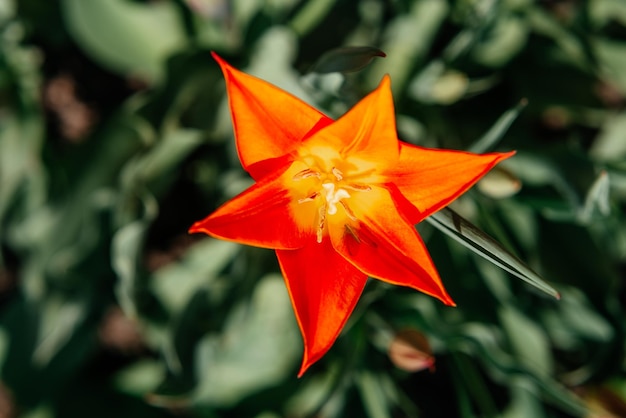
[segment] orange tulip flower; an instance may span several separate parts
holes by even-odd
[[[478,155],[466,152],[417,147],[398,140],[389,77],[385,76],[377,88],[336,121],[286,92],[266,82],[236,70],[214,54],[224,73],[240,162],[256,183],[190,228],[190,232],[202,232],[214,237],[254,246],[275,249],[304,341],[304,354],[299,376],[330,349],[355,307],[369,276],[392,284],[410,287],[439,299],[447,305],[455,305],[444,288],[427,250],[414,225],[451,202],[469,188],[500,161],[511,156],[513,152]]]

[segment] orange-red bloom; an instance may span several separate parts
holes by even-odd
[[[389,78],[385,76],[379,86],[344,115],[335,121],[279,88],[235,69],[214,54],[224,72],[240,162],[257,183],[191,227],[190,232],[203,232],[215,237],[255,246],[275,249],[304,340],[304,356],[299,376],[329,350],[354,308],[369,276],[394,284],[410,287],[440,299],[444,304],[455,305],[444,288],[426,249],[414,225],[452,201],[469,188],[497,163],[514,153],[495,153],[478,155],[465,152],[422,148],[398,141],[396,132],[394,110]]]

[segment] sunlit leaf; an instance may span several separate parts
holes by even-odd
[[[138,76],[152,81],[157,80],[162,76],[164,69],[164,61],[171,53],[184,44],[184,33],[172,2],[140,3],[123,0],[93,0],[86,2],[79,0],[63,0],[62,7],[70,30],[76,42],[84,48],[85,52],[111,69],[125,75]]]
[[[114,381],[115,386],[124,392],[135,396],[142,397],[147,393],[156,389],[163,379],[166,371],[162,363],[154,360],[143,360],[134,363],[130,366],[124,369],[115,376]]]
[[[546,283],[543,279],[491,237],[460,216],[450,208],[445,208],[426,219],[431,224],[461,244],[508,272],[532,285],[546,293],[558,299],[560,294]]]
[[[312,72],[324,74],[325,73],[340,72],[345,73],[358,71],[364,68],[376,57],[386,57],[385,53],[379,49],[374,47],[362,46],[364,47],[345,47],[334,49],[323,54],[310,70]]]
[[[274,275],[266,277],[259,282],[249,305],[244,302],[229,316],[222,335],[209,335],[198,344],[196,353],[199,384],[194,393],[194,402],[199,405],[231,406],[244,397],[275,384],[295,369],[298,356],[301,352],[300,337],[295,323],[289,298],[282,278]]]
[[[151,281],[151,285],[159,299],[173,312],[180,312],[189,301],[191,296],[199,289],[210,285],[225,266],[232,261],[233,257],[240,248],[232,242],[210,239],[205,239],[191,247],[180,261],[168,265],[156,271]]]

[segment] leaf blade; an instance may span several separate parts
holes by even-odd
[[[549,285],[536,273],[518,258],[509,252],[498,242],[448,207],[443,209],[425,219],[432,225],[467,248],[513,275],[544,292],[560,300],[560,294]]]

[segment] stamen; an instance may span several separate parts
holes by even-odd
[[[331,183],[323,183],[322,186],[326,192],[326,196],[325,196],[328,206],[328,214],[332,215],[336,214],[337,210],[336,204],[342,200],[340,199],[348,198],[350,197],[349,193],[345,190],[340,188],[335,192],[335,184]]]
[[[315,177],[319,178],[321,177],[320,173],[317,172],[309,168],[308,168],[299,172],[293,176],[293,180],[296,181],[304,179],[311,177]]]
[[[357,191],[371,191],[371,186],[353,183],[350,184],[344,185],[343,187]]]
[[[331,171],[334,176],[336,177],[337,181],[341,181],[343,178],[343,174],[340,170],[335,167],[333,167]]]
[[[324,228],[325,224],[326,210],[326,205],[322,205],[318,210],[318,216],[317,237],[317,243],[321,243],[322,241]]]
[[[340,201],[339,203],[341,204],[345,211],[347,215],[352,221],[356,221],[357,219],[353,212],[352,211],[349,207],[344,201]]]
[[[299,199],[298,200],[297,202],[300,204],[302,203],[314,201],[319,195],[319,193],[318,192],[314,192],[314,193],[307,197]]]

